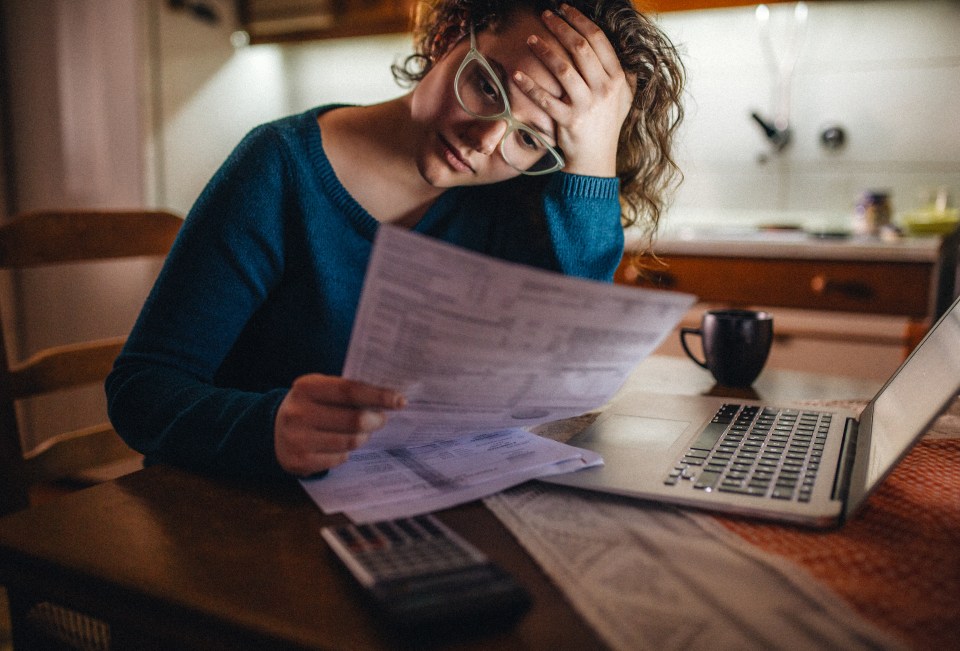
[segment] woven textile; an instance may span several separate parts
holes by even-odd
[[[839,530],[824,533],[741,520],[718,518],[719,522],[754,545],[798,563],[868,619],[900,637],[916,648],[954,648],[960,638],[960,439],[931,439],[927,438],[916,447],[877,490],[859,516]]]

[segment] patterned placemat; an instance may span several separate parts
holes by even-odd
[[[920,442],[877,490],[859,515],[836,532],[816,532],[743,520],[717,519],[721,524],[759,548],[795,562],[874,623],[902,637],[918,649],[955,648],[960,640],[960,438],[929,438]]]
[[[760,650],[786,648],[796,651],[899,649],[903,644],[865,618],[795,564],[750,545],[708,516],[604,494],[533,482],[487,498],[485,503],[515,537],[608,647],[616,651]]]

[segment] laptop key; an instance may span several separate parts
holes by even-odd
[[[734,487],[721,484],[718,490],[722,492],[727,492],[752,496],[762,496],[766,495],[766,489],[753,488],[748,486],[744,487]]]
[[[704,470],[706,471],[701,472],[694,484],[695,488],[707,490],[712,490],[719,480],[722,473],[711,471]]]
[[[711,422],[701,431],[696,440],[690,447],[694,449],[707,451],[712,450],[721,437],[727,426],[724,422]]]

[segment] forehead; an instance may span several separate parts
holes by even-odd
[[[493,29],[488,29],[476,34],[477,48],[485,57],[502,65],[508,78],[517,70],[521,70],[552,94],[559,96],[562,92],[562,88],[554,76],[531,50],[527,43],[529,36],[534,35],[557,48],[559,44],[546,28],[538,16],[531,12],[519,10],[514,12],[499,26]]]

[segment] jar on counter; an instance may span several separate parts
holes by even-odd
[[[853,226],[853,230],[856,234],[875,236],[881,233],[881,229],[891,224],[891,206],[888,192],[882,191],[868,191],[863,193],[857,202]]]

